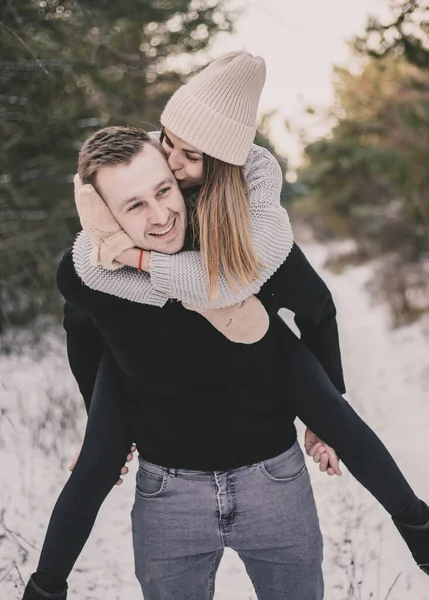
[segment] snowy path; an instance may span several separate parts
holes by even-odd
[[[50,337],[51,349],[42,357],[0,358],[0,599],[17,600],[22,590],[20,574],[25,581],[35,566],[51,508],[67,475],[67,461],[73,453],[84,424],[82,411],[71,417],[78,424],[75,432],[64,422],[64,435],[58,436],[58,413],[52,414],[52,423],[44,426],[46,410],[53,405],[48,394],[53,394],[57,402],[73,406],[78,393],[67,367],[63,345]],[[424,323],[394,332],[387,331],[385,308],[371,306],[363,286],[370,273],[367,266],[348,270],[340,276],[323,273],[337,304],[349,401],[385,442],[418,494],[429,501],[428,443],[429,419],[429,332],[424,333]],[[417,569],[388,517],[367,492],[359,487],[347,473],[340,479],[332,479],[319,473],[314,464],[309,465],[325,541],[326,600],[386,600],[390,587],[399,573],[399,578],[390,593],[389,600],[429,600],[429,579]],[[111,493],[102,509],[91,537],[70,579],[70,600],[142,600],[134,577],[129,518],[133,494],[134,476],[130,473],[122,486]],[[253,589],[241,563],[233,552],[226,551],[218,573],[215,600],[255,600]],[[321,247],[308,245],[304,249],[317,269],[324,257]],[[54,439],[61,440],[54,452],[46,452]]]

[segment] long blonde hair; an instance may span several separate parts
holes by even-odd
[[[219,267],[221,267],[228,283],[235,292],[238,286],[247,286],[258,276],[258,271],[262,266],[253,248],[250,210],[250,195],[242,167],[227,163],[204,154],[201,186],[195,211],[201,254],[207,277],[209,298],[211,302],[217,298],[219,290]]]

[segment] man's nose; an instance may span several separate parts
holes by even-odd
[[[151,206],[150,217],[150,221],[152,225],[163,226],[167,225],[169,218],[169,209],[161,203],[159,201],[155,201]]]

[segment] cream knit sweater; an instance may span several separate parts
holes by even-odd
[[[113,271],[105,270],[101,267],[92,266],[90,262],[91,243],[87,234],[83,231],[78,234],[73,247],[73,259],[76,271],[85,285],[92,289],[106,293],[135,302],[154,305],[162,307],[170,297],[196,307],[208,307],[207,282],[199,251],[183,251],[174,255],[168,255],[155,252],[151,253],[151,274],[140,273],[135,269],[127,267]],[[266,149],[253,145],[244,167],[244,171],[250,190],[250,206],[254,247],[259,258],[264,266],[258,279],[235,293],[231,290],[223,273],[220,271],[219,288],[219,295],[216,301],[210,305],[214,309],[233,305],[258,292],[262,286],[274,273],[286,259],[293,245],[293,234],[287,212],[280,204],[280,193],[282,185],[282,174],[278,162]]]

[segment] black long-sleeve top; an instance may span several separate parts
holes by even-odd
[[[255,344],[245,345],[231,342],[199,314],[185,309],[180,302],[172,301],[162,308],[135,303],[91,289],[83,285],[74,270],[71,251],[67,252],[59,265],[57,281],[59,289],[66,301],[64,324],[66,330],[69,361],[88,408],[103,344],[109,346],[124,378],[132,408],[135,439],[139,452],[149,461],[171,467],[204,470],[222,470],[257,462],[282,451],[294,442],[296,435],[294,424],[296,398],[290,398],[284,376],[284,328],[276,316],[280,308],[290,309],[301,332],[301,339],[317,358],[339,392],[345,392],[340,353],[335,308],[330,291],[295,244],[288,258],[257,295],[270,316],[270,327],[264,338]]]
[[[351,472],[392,515],[399,516],[418,500],[383,444],[341,396],[344,388],[334,306],[329,291],[305,259],[298,247],[294,246],[291,255],[268,283],[263,286],[259,296],[272,318],[270,328],[263,340],[250,346],[229,342],[197,313],[186,311],[175,301],[162,308],[151,308],[92,291],[81,284],[74,271],[70,252],[65,255],[58,270],[58,285],[66,299],[65,316],[70,362],[89,410],[88,424],[80,458],[53,511],[37,571],[42,587],[53,590],[65,582],[90,532],[101,504],[116,480],[132,441],[136,440],[142,455],[159,464],[202,470],[221,470],[256,462],[275,455],[291,446],[296,437],[293,421],[295,414],[322,439],[335,448]],[[302,336],[300,341],[276,314],[280,306],[294,310]]]

